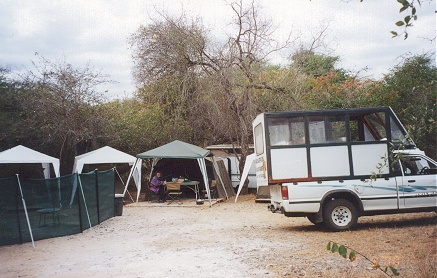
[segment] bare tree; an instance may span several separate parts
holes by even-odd
[[[208,52],[209,45],[205,30],[199,20],[190,21],[183,15],[176,18],[161,14],[161,20],[146,26],[141,26],[129,39],[135,64],[133,73],[139,89],[137,95],[148,106],[159,106],[161,110],[165,111],[166,124],[156,131],[165,134],[173,130],[188,130],[190,115],[193,107],[193,99],[197,99],[198,92],[197,88],[199,78],[217,70],[216,62]],[[191,136],[191,140],[196,140],[196,136]]]
[[[134,52],[135,69],[134,75],[140,88],[139,95],[146,102],[157,102],[175,118],[184,118],[192,128],[192,140],[204,144],[220,142],[233,144],[241,148],[241,156],[240,167],[244,167],[245,157],[251,152],[249,146],[252,141],[251,121],[260,110],[255,101],[258,94],[281,94],[285,96],[288,92],[286,86],[281,86],[276,82],[267,83],[261,78],[267,64],[267,57],[272,53],[289,46],[289,41],[280,44],[272,38],[273,30],[271,21],[261,19],[253,2],[246,8],[242,1],[230,3],[234,16],[235,35],[230,36],[225,45],[214,49],[209,40],[205,29],[198,20],[188,23],[184,16],[175,19],[162,14],[162,21],[143,26],[131,37],[130,42]]]
[[[187,23],[186,17],[174,18],[162,14],[162,20],[140,28],[131,38],[130,42],[133,50],[135,64],[134,73],[139,89],[139,97],[148,103],[156,102],[165,109],[172,118],[183,118],[192,130],[192,141],[204,145],[212,143],[231,143],[241,150],[240,171],[244,166],[246,156],[251,153],[252,133],[251,122],[258,113],[271,108],[285,107],[289,109],[297,105],[294,95],[293,75],[289,69],[273,67],[268,64],[268,58],[271,54],[291,46],[290,40],[280,43],[273,38],[274,29],[270,20],[262,19],[253,1],[246,7],[242,0],[230,3],[234,16],[235,33],[231,35],[223,46],[213,46],[205,29],[198,20]]]
[[[66,163],[61,164],[66,168],[61,170],[68,173],[78,147],[85,148],[94,146],[109,134],[110,122],[99,110],[99,105],[104,99],[102,94],[97,91],[97,86],[107,81],[101,74],[92,70],[89,65],[82,69],[78,69],[65,62],[52,62],[41,56],[39,63],[34,63],[34,70],[30,70],[21,77],[19,95],[22,111],[21,120],[16,129],[22,133],[22,137],[31,140],[30,144],[39,144],[51,146],[47,153],[58,152],[57,156]]]
[[[233,144],[235,148],[235,153],[241,152],[240,161],[240,172],[242,172],[245,162],[246,156],[252,152],[250,146],[253,141],[251,124],[256,115],[264,110],[277,105],[279,100],[289,104],[293,102],[293,93],[289,91],[290,87],[288,82],[281,82],[290,79],[265,78],[266,72],[270,71],[267,58],[272,54],[290,46],[290,40],[281,43],[273,39],[274,30],[271,20],[262,19],[258,12],[258,9],[252,1],[250,5],[245,6],[242,1],[230,3],[234,16],[233,25],[236,31],[233,35],[229,36],[226,45],[217,53],[214,61],[218,62],[218,70],[209,75],[202,87],[204,101],[196,102],[208,108],[208,121],[196,122],[200,124],[210,123],[210,125],[199,129],[204,131],[207,127],[215,136]],[[279,76],[288,74],[286,69],[279,69]],[[262,96],[270,96],[262,103],[257,101]],[[247,192],[247,182],[242,193]],[[201,111],[201,107],[197,107],[196,111]],[[201,115],[197,115],[194,119],[199,119]]]

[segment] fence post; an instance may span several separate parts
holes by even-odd
[[[80,227],[80,231],[83,232],[82,215],[80,200],[80,195],[79,191],[83,190],[82,189],[81,185],[80,188],[82,190],[76,190],[76,196],[78,204],[79,223]],[[76,179],[78,183],[80,182],[79,179],[79,175],[78,173],[74,173],[73,179]]]
[[[17,181],[15,189],[15,206],[17,221],[18,225],[19,241],[21,245],[23,242],[21,228],[20,218],[19,213],[19,189],[18,178],[17,176]]]
[[[96,195],[96,200],[97,212],[98,224],[100,224],[101,223],[100,218],[100,212],[99,195],[99,189],[98,176],[98,172],[96,168],[95,173],[95,179]]]
[[[79,185],[81,190],[82,196],[84,203],[85,210],[87,215],[87,217],[89,224],[90,230],[92,227],[92,226],[90,218],[88,209],[88,205],[87,205],[83,189],[82,183],[80,178],[80,174],[78,174],[77,177],[78,177]]]
[[[35,250],[35,245],[32,231],[28,214],[25,200],[23,194],[20,181],[19,176],[20,175],[16,174],[19,187],[21,195],[21,197],[25,214],[31,238],[33,247]]]

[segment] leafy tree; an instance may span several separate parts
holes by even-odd
[[[436,159],[437,139],[436,105],[437,95],[437,69],[429,55],[416,55],[414,56],[406,57],[402,64],[394,67],[388,75],[384,77],[383,93],[391,97],[386,100],[386,105],[390,105],[404,124],[411,136],[418,146],[432,157]]]
[[[17,108],[19,103],[16,97],[16,94],[14,81],[7,79],[8,70],[0,66],[0,143],[1,147],[0,151],[15,146],[15,142],[17,138],[13,137],[14,131],[14,125],[17,121],[19,116],[19,111]]]
[[[292,66],[300,70],[304,73],[308,75],[313,77],[317,77],[325,75],[329,73],[335,69],[335,64],[339,61],[339,57],[335,55],[335,57],[322,54],[317,54],[312,50],[301,49],[291,56],[293,61]]]
[[[166,114],[159,106],[148,105],[138,99],[132,98],[103,104],[102,109],[112,120],[113,127],[115,131],[109,140],[109,144],[121,150],[131,153],[139,153],[159,146],[168,141],[172,141],[176,139],[182,140],[186,140],[185,136],[191,134],[183,122],[177,124],[173,122],[178,119],[171,119]]]
[[[335,67],[339,57],[315,53],[312,49],[306,50],[302,48],[292,55],[292,62],[291,67],[304,75],[305,84],[304,91],[299,99],[301,109],[323,109],[342,108],[361,107],[378,106],[381,102],[378,94],[379,82],[363,79],[350,75],[345,69]]]
[[[381,83],[365,79],[361,80],[355,77],[345,77],[342,71],[331,71],[331,72],[323,76],[307,79],[308,91],[302,99],[305,109],[322,109],[341,108],[364,107],[381,106],[381,98],[378,92],[381,87]]]
[[[258,112],[269,111],[284,111],[294,109],[302,109],[302,97],[304,96],[306,83],[308,76],[299,69],[292,67],[285,67],[270,65],[265,65],[257,77],[259,83],[262,84],[267,85],[267,88],[259,89],[255,96],[254,100],[257,106]]]

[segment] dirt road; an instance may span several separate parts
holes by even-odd
[[[395,264],[403,277],[437,277],[437,213],[424,213],[369,217],[360,218],[357,228],[353,231],[333,233],[319,229],[304,218],[287,218],[282,215],[269,212],[265,203],[255,203],[253,194],[239,198],[238,204],[232,199],[209,207],[166,207],[124,206],[123,216],[113,218],[81,234],[38,241],[34,250],[30,243],[19,245],[0,247],[0,277],[191,277],[364,277],[387,277],[382,273],[372,269],[372,264],[358,255],[356,261],[351,262],[326,250],[326,245],[330,240],[350,246],[371,259],[379,259],[380,264]]]

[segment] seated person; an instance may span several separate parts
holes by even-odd
[[[160,172],[156,172],[155,177],[154,175],[150,183],[150,190],[155,193],[155,195],[159,198],[159,202],[165,202],[165,186],[166,182],[162,180],[161,179],[161,174]]]

